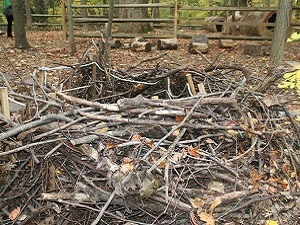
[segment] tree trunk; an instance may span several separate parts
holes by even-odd
[[[15,48],[26,49],[28,49],[30,46],[28,42],[26,37],[25,24],[26,18],[24,14],[25,10],[25,6],[24,1],[20,0],[22,1],[12,1],[13,3],[14,22],[15,26],[14,25],[15,41]]]
[[[26,18],[27,24],[27,28],[30,29],[32,28],[32,23],[31,8],[31,1],[29,0],[25,0],[25,4],[26,16],[27,20]]]
[[[151,30],[151,26],[149,22],[130,22],[128,23],[124,23],[120,25],[120,31],[130,33],[145,33]],[[138,19],[145,18],[149,18],[148,9],[146,8],[131,8],[127,7],[129,8],[122,8],[120,11],[120,17],[123,18],[140,18]],[[146,4],[150,1],[146,0],[123,0],[121,4]]]
[[[83,18],[87,18],[88,16],[87,9],[86,8],[82,8],[81,11],[81,17]],[[88,30],[88,24],[84,23],[83,26],[83,30],[86,31]],[[88,0],[81,0],[81,5],[86,5],[87,1]]]
[[[275,67],[277,67],[281,65],[282,64],[284,48],[286,40],[286,33],[288,30],[290,22],[291,4],[291,0],[280,0],[279,3],[276,20],[275,25],[274,35],[273,37],[271,51],[270,64]]]

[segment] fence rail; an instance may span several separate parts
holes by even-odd
[[[148,38],[171,37],[178,34],[179,37],[188,38],[190,36],[179,33],[179,29],[188,27],[193,28],[207,26],[261,26],[274,27],[276,23],[270,22],[263,22],[257,23],[253,22],[223,21],[209,22],[194,18],[184,18],[181,12],[191,11],[202,11],[208,13],[212,11],[217,12],[225,12],[232,14],[237,11],[244,12],[260,12],[277,11],[277,7],[205,7],[189,6],[176,4],[177,0],[172,4],[163,4],[159,3],[147,4],[115,4],[115,9],[128,8],[137,8],[160,9],[168,9],[173,11],[174,13],[176,8],[179,10],[168,18],[138,18],[132,19],[114,18],[113,23],[140,22],[150,22],[155,27],[159,27],[172,28],[174,32],[164,35],[139,34]],[[63,15],[32,14],[33,21],[32,26],[48,26],[55,27],[53,26],[61,27],[66,26],[70,27],[83,26],[84,24],[95,25],[100,25],[108,22],[108,18],[100,15],[89,15],[86,18],[82,17],[78,11],[92,9],[109,9],[109,4],[85,5],[81,5],[71,4],[70,7],[72,11],[71,15],[73,23],[70,25],[70,19],[63,18]],[[270,39],[270,37],[253,37],[249,36],[245,37],[241,37],[233,35],[216,35],[212,34],[208,36],[213,39],[240,39],[257,40]],[[75,36],[82,37],[96,37],[101,35],[100,31],[95,34],[82,33],[76,32]],[[113,33],[112,37],[133,37],[138,34],[133,33],[131,34]],[[289,24],[293,27],[300,27],[300,20],[291,20]],[[299,4],[292,7],[293,12],[300,10]],[[0,26],[5,26],[6,22],[2,22]],[[0,14],[4,21],[5,21],[4,16]],[[62,8],[66,9],[65,4]],[[38,19],[42,19],[39,23]],[[65,38],[68,34],[64,34]]]

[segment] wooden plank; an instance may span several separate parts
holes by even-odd
[[[115,3],[114,8],[174,8],[174,4],[162,4],[156,3],[158,4],[116,4]],[[101,5],[72,5],[72,8],[78,8],[76,9],[85,8],[109,8],[109,4],[105,4]]]
[[[130,22],[172,22],[173,24],[174,20],[175,19],[163,19],[165,18],[160,19],[142,18],[115,18],[114,17],[113,22],[121,23]],[[108,22],[108,18],[73,18],[73,22],[76,23],[99,23],[103,22],[104,23]]]

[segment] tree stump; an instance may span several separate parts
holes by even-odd
[[[188,48],[189,53],[193,54],[197,54],[198,52],[205,53],[203,54],[208,53],[209,46],[208,45],[208,40],[207,36],[203,35],[197,35],[193,36]]]
[[[131,46],[131,50],[135,52],[150,52],[151,50],[151,45],[149,41],[142,37],[136,37],[134,41],[132,42]]]
[[[253,56],[255,57],[260,55],[261,51],[261,45],[252,43],[247,43],[249,44],[245,44],[243,54]]]
[[[176,50],[178,47],[178,40],[175,38],[171,38],[173,39],[161,39],[157,41],[157,49],[160,50]]]
[[[235,42],[231,39],[227,39],[225,40],[219,40],[218,43],[219,48],[227,49],[231,49],[236,46]]]

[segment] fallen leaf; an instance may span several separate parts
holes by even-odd
[[[292,171],[290,174],[291,179],[292,178],[295,178],[297,174],[295,171]]]
[[[189,154],[194,157],[199,158],[200,156],[198,152],[199,148],[198,146],[194,147],[193,146],[189,146],[188,149],[188,154]]]
[[[182,161],[180,160],[184,158],[187,156],[187,153],[185,152],[176,152],[172,157],[172,159],[176,162]]]
[[[124,164],[123,163],[120,167],[120,170],[124,173],[122,174],[127,174],[129,172],[133,170],[135,164],[134,163],[133,159],[126,157],[128,158],[124,158],[124,160],[123,158]]]
[[[140,134],[134,134],[131,139],[133,141],[140,141],[142,137],[141,136]]]
[[[232,136],[237,136],[238,132],[234,130],[230,129],[231,130],[227,130],[227,134],[228,133]]]
[[[210,214],[212,215],[215,208],[222,203],[222,200],[220,196],[216,197],[214,201],[212,203],[209,210],[210,210]]]
[[[278,225],[278,222],[273,220],[267,220],[265,224],[266,225]]]
[[[186,116],[176,116],[175,119],[176,122],[182,122],[185,117]]]
[[[281,184],[282,188],[286,189],[287,190],[291,189],[290,188],[288,181],[285,179],[281,181]]]
[[[15,220],[19,214],[20,212],[20,207],[19,206],[17,207],[11,211],[11,213],[9,215],[9,219],[11,220]]]
[[[200,208],[205,205],[205,200],[201,199],[203,198],[196,197],[192,199],[189,199],[190,202],[193,208],[197,209]]]
[[[215,221],[212,215],[205,212],[199,212],[201,213],[197,213],[200,219],[201,220],[207,223],[205,224],[207,225],[214,225],[215,223]]]

